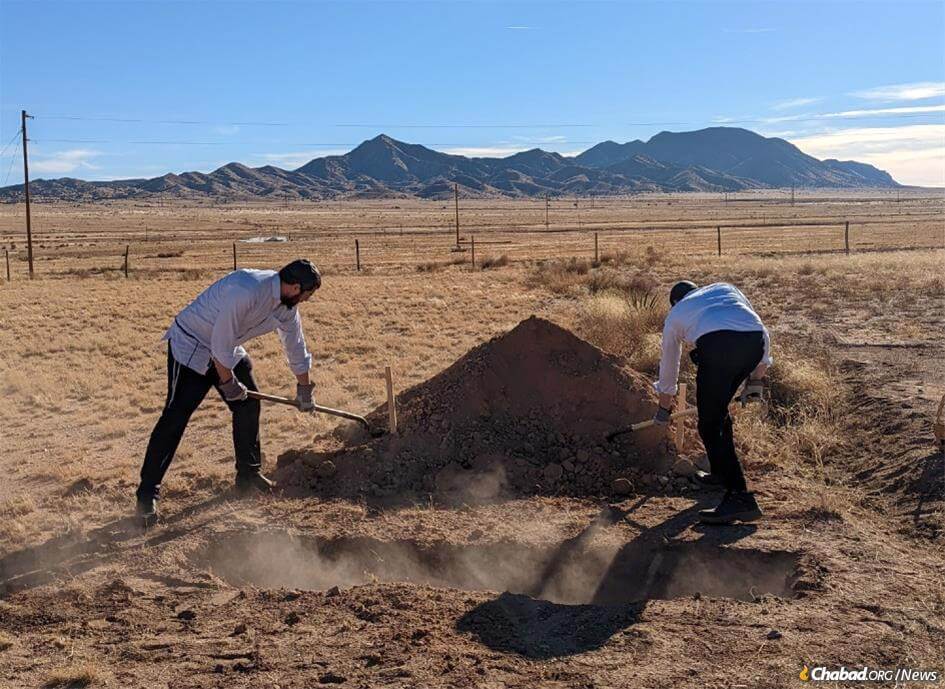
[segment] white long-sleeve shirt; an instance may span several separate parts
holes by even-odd
[[[708,333],[725,330],[744,332],[763,332],[765,351],[761,362],[771,366],[769,333],[745,296],[735,286],[725,283],[716,283],[692,291],[670,309],[665,321],[662,338],[662,351],[658,383],[654,384],[658,393],[676,395],[682,343],[694,344],[699,337]]]
[[[274,330],[278,331],[291,371],[298,375],[310,370],[311,356],[307,349],[297,307],[289,308],[281,303],[280,279],[277,271],[242,269],[230,273],[208,287],[179,313],[162,339],[170,341],[171,351],[176,361],[201,374],[206,373],[210,366],[212,357],[231,370],[247,354],[241,345],[249,340]]]

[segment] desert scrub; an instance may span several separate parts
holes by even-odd
[[[649,292],[632,292],[627,295],[612,291],[591,295],[581,302],[577,319],[577,331],[586,340],[606,351],[622,356],[633,368],[653,374],[654,365],[658,367],[659,355],[659,337],[668,306]]]
[[[103,674],[98,666],[90,662],[87,662],[52,671],[43,685],[44,689],[82,689],[99,682],[103,679]]]
[[[503,254],[497,257],[488,257],[482,260],[480,266],[482,270],[492,269],[509,265],[510,261],[508,254]]]

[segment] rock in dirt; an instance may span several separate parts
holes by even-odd
[[[626,478],[617,478],[612,483],[612,492],[618,495],[630,495],[633,491],[633,486],[630,480]]]
[[[290,451],[280,456],[275,477],[284,492],[338,497],[416,495],[435,493],[462,502],[493,499],[501,495],[528,494],[538,484],[563,495],[601,495],[631,466],[664,475],[677,457],[672,437],[664,433],[644,431],[605,445],[606,434],[626,426],[628,420],[649,419],[656,409],[656,397],[649,380],[614,357],[549,321],[532,316],[508,332],[474,348],[439,374],[398,394],[399,435],[355,441],[331,433],[316,437],[316,447]],[[367,416],[370,425],[383,428],[387,418],[386,403]],[[337,468],[332,481],[320,481],[322,469],[329,461]]]
[[[766,638],[769,640],[777,640],[783,638],[783,634],[779,630],[773,629],[768,632]]]
[[[319,464],[316,470],[317,475],[322,478],[329,478],[335,475],[337,470],[335,464],[329,460],[325,460]]]
[[[680,458],[673,464],[672,469],[673,473],[682,477],[688,477],[694,475],[696,471],[696,468],[688,459]]]

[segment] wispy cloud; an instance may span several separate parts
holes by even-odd
[[[882,86],[853,92],[849,94],[860,98],[881,101],[906,101],[926,99],[945,96],[945,82],[916,82]]]
[[[441,152],[454,155],[460,155],[468,157],[504,157],[527,150],[529,147],[515,146],[484,146],[480,147],[436,147]]]
[[[40,174],[64,174],[72,172],[78,169],[97,170],[101,168],[88,161],[103,154],[99,151],[87,149],[71,149],[50,154],[36,156],[30,162],[30,170]]]
[[[833,112],[809,113],[762,117],[743,116],[739,117],[720,116],[713,118],[713,122],[719,124],[769,124],[840,119],[860,119],[909,116],[945,112],[945,104],[938,105],[908,106],[881,108],[859,109]]]
[[[511,25],[509,26],[505,26],[504,29],[509,30],[531,30],[536,27],[524,25]]]
[[[775,28],[759,27],[749,27],[747,28],[723,28],[723,32],[727,33],[746,34],[757,34],[774,32]]]
[[[788,99],[774,104],[770,107],[775,110],[782,110],[791,109],[808,105],[819,102],[823,98],[815,97],[800,97],[798,98]]]
[[[225,136],[231,136],[236,134],[241,131],[241,126],[234,124],[228,125],[219,125],[214,128],[214,133]]]
[[[925,186],[945,186],[945,124],[920,124],[895,127],[873,127],[840,129],[791,138],[791,142],[805,152],[820,158],[852,159],[872,164],[890,172],[896,180],[906,184]]]
[[[298,151],[288,152],[279,152],[256,154],[253,157],[264,165],[272,165],[286,169],[294,169],[300,167],[315,158],[347,153],[348,149],[325,149],[321,150]]]
[[[558,143],[567,141],[567,137],[563,135],[543,136],[515,136],[509,137],[516,142],[538,144],[543,144]]]

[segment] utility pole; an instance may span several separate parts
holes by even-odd
[[[796,185],[792,184],[791,191],[791,206],[793,207],[795,204],[795,186]]]
[[[33,280],[34,274],[33,251],[32,243],[31,220],[28,171],[27,134],[26,120],[30,117],[25,110],[21,110],[21,126],[23,153],[24,173],[24,190],[26,213],[26,220],[29,278]]]
[[[546,230],[550,229],[549,228],[549,198],[547,194],[545,196],[545,222]]]
[[[460,246],[460,225],[459,216],[458,193],[458,184],[454,184],[455,219],[456,245],[457,250]]]

